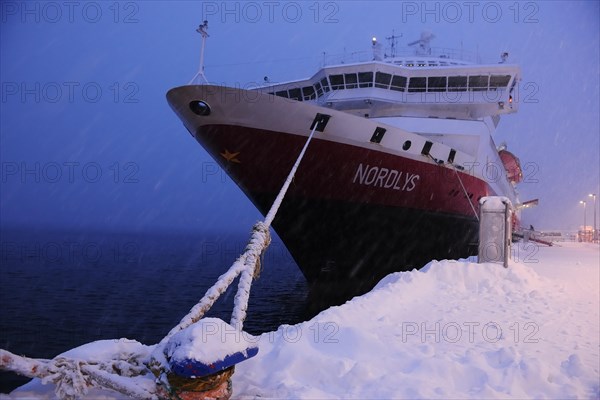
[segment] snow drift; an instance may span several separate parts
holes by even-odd
[[[599,246],[566,243],[564,247],[540,248],[529,245],[515,247],[512,261],[508,270],[496,264],[477,264],[466,261],[433,261],[421,270],[391,274],[382,280],[370,293],[323,312],[311,320],[297,325],[283,325],[275,332],[269,332],[256,337],[211,329],[210,334],[221,340],[238,340],[242,343],[255,343],[261,348],[257,356],[238,365],[233,378],[235,398],[561,398],[596,398],[600,397],[599,380]],[[113,352],[127,352],[130,345],[149,354],[152,349],[136,342],[120,340],[92,343],[73,350],[79,357],[108,356]],[[10,394],[10,398],[52,397],[52,389],[34,381]],[[106,398],[119,398],[106,392]]]

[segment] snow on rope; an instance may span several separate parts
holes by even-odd
[[[74,399],[84,397],[90,388],[110,389],[136,399],[156,399],[164,397],[165,391],[159,386],[164,386],[167,393],[171,392],[165,377],[169,369],[165,353],[165,347],[171,337],[182,330],[199,321],[238,276],[240,276],[230,324],[241,332],[246,315],[252,281],[260,274],[260,258],[271,242],[270,227],[293,179],[301,161],[317,129],[322,131],[330,116],[317,114],[312,126],[312,130],[288,176],[265,218],[254,225],[250,239],[244,252],[204,295],[201,299],[179,323],[155,346],[150,359],[143,355],[131,355],[126,359],[118,359],[103,363],[57,357],[51,360],[29,358],[16,355],[0,348],[0,370],[6,370],[32,378],[40,378],[44,384],[54,383],[56,396],[61,399]],[[125,379],[147,374],[151,372],[158,377],[156,387],[152,389],[138,385],[131,379]]]
[[[139,359],[138,354],[126,359],[111,360],[110,362],[96,362],[58,357],[51,360],[35,359],[19,356],[0,348],[0,369],[11,371],[30,378],[40,378],[43,384],[51,383],[55,384],[55,395],[61,399],[76,399],[86,395],[89,389],[94,387],[111,389],[135,399],[158,399],[156,392],[152,392],[123,378],[145,375],[149,372],[147,368]]]

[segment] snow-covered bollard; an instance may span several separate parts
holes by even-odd
[[[508,267],[508,260],[510,252],[511,238],[511,226],[512,204],[508,198],[499,196],[489,196],[481,198],[479,202],[480,206],[478,261],[480,263],[490,262],[495,263],[502,263],[504,267]]]
[[[252,336],[235,328],[218,318],[204,318],[175,334],[170,338],[165,347],[164,352],[169,363],[170,371],[167,376],[171,389],[177,397],[183,400],[216,399],[220,400],[229,399],[232,393],[231,378],[236,364],[254,356],[258,353],[258,348]]]

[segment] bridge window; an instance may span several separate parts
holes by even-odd
[[[368,87],[372,87],[373,85],[373,72],[359,72],[358,75],[359,83],[359,87],[363,88]]]
[[[307,100],[311,100],[316,99],[316,97],[315,90],[313,86],[302,87],[303,96],[305,101]]]
[[[485,75],[479,75],[477,76],[469,76],[469,90],[474,91],[484,91],[488,89],[488,84],[489,76]]]
[[[320,97],[323,95],[323,90],[320,83],[318,82],[316,82],[314,86],[315,86],[316,90],[317,96]]]
[[[386,89],[388,89],[390,85],[392,75],[387,73],[377,72],[375,76],[375,87]]]
[[[511,75],[492,75],[490,78],[490,89],[495,88],[507,87],[508,84],[511,78]]]
[[[347,89],[353,89],[358,87],[358,81],[357,74],[356,73],[352,73],[344,75],[346,88]]]
[[[294,88],[289,90],[289,98],[295,100],[302,101],[302,97],[301,90],[300,88]]]
[[[427,79],[424,77],[411,77],[409,81],[409,86],[408,91],[411,92],[425,92],[426,90],[426,85]]]
[[[321,84],[325,93],[326,93],[330,91],[329,83],[328,85],[327,77],[326,77],[321,80]]]
[[[465,76],[451,76],[449,77],[448,78],[448,91],[463,91],[467,89],[467,77]]]
[[[445,92],[446,90],[447,77],[428,77],[428,91],[431,92]]]
[[[393,76],[390,89],[393,90],[399,91],[403,91],[404,92],[406,90],[407,78],[403,76],[395,76],[397,75]]]
[[[344,89],[344,79],[342,74],[338,75],[330,75],[329,78],[331,85],[332,90],[339,90]]]

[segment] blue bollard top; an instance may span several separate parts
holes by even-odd
[[[204,318],[174,335],[168,342],[165,348],[165,352],[172,372],[182,377],[191,378],[201,377],[220,372],[238,363],[254,356],[258,353],[257,339],[246,332],[240,331],[218,318]]]

